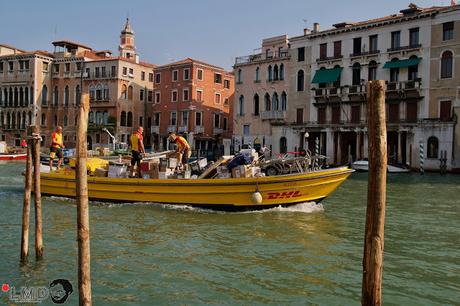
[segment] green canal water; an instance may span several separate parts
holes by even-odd
[[[360,305],[361,272],[367,185],[367,174],[354,174],[329,198],[319,206],[304,204],[289,208],[247,213],[217,213],[182,207],[177,208],[153,205],[114,205],[99,203],[91,206],[91,260],[93,297],[94,305],[309,305]],[[388,176],[388,196],[386,217],[383,286],[383,300],[385,305],[458,305],[460,300],[460,176],[432,174],[400,174]],[[69,279],[75,289],[65,304],[74,305],[78,304],[76,221],[76,207],[74,202],[57,198],[43,198],[45,259],[36,264],[33,254],[33,229],[31,239],[31,256],[28,264],[20,265],[19,260],[22,202],[22,170],[25,164],[10,163],[0,165],[0,284],[6,283],[12,286],[43,286],[58,278]],[[11,304],[7,294],[0,292],[0,304]],[[41,304],[52,304],[50,299]]]

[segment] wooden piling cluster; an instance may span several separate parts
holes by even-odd
[[[366,216],[365,236],[363,260],[362,305],[381,305],[381,292],[384,242],[384,226],[385,216],[386,194],[387,154],[387,142],[385,112],[385,84],[383,80],[369,82],[367,91],[368,95],[368,128],[369,148],[368,197]]]

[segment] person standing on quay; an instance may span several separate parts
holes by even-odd
[[[143,143],[143,127],[139,127],[137,131],[132,134],[130,140],[132,153],[131,166],[130,175],[134,177],[134,166],[137,165],[137,170],[136,168],[137,176],[138,177],[140,177],[140,166],[142,158],[142,154],[145,154],[145,149]]]
[[[63,159],[63,148],[65,147],[63,143],[62,132],[62,127],[58,126],[54,132],[52,133],[50,151],[50,158],[49,162],[50,168],[50,172],[52,172],[53,168],[52,168],[54,159],[57,155],[58,159],[58,163],[57,168],[58,170],[61,166]]]

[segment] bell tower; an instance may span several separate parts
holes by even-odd
[[[130,23],[129,18],[127,18],[126,21],[125,25],[122,31],[121,32],[120,39],[119,52],[121,57],[125,57],[126,58],[135,60],[137,56],[136,52],[135,43],[135,35]]]

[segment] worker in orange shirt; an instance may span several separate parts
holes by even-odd
[[[191,155],[191,149],[189,144],[185,138],[181,136],[178,136],[173,132],[169,134],[169,141],[176,144],[176,152],[179,166],[180,164],[182,169],[183,164],[187,165],[189,159]]]
[[[145,150],[143,142],[143,127],[139,127],[137,131],[132,134],[130,139],[131,145],[132,158],[131,161],[131,168],[130,172],[131,176],[134,176],[134,168],[136,164],[137,166],[136,173],[137,171],[137,177],[141,177],[140,174],[140,166],[142,158],[142,154],[145,154]]]
[[[62,132],[62,127],[58,126],[54,132],[52,133],[50,151],[50,159],[49,161],[50,171],[52,171],[53,161],[56,156],[58,157],[58,162],[57,169],[59,169],[62,163],[63,159],[63,148],[65,147],[63,143]]]

